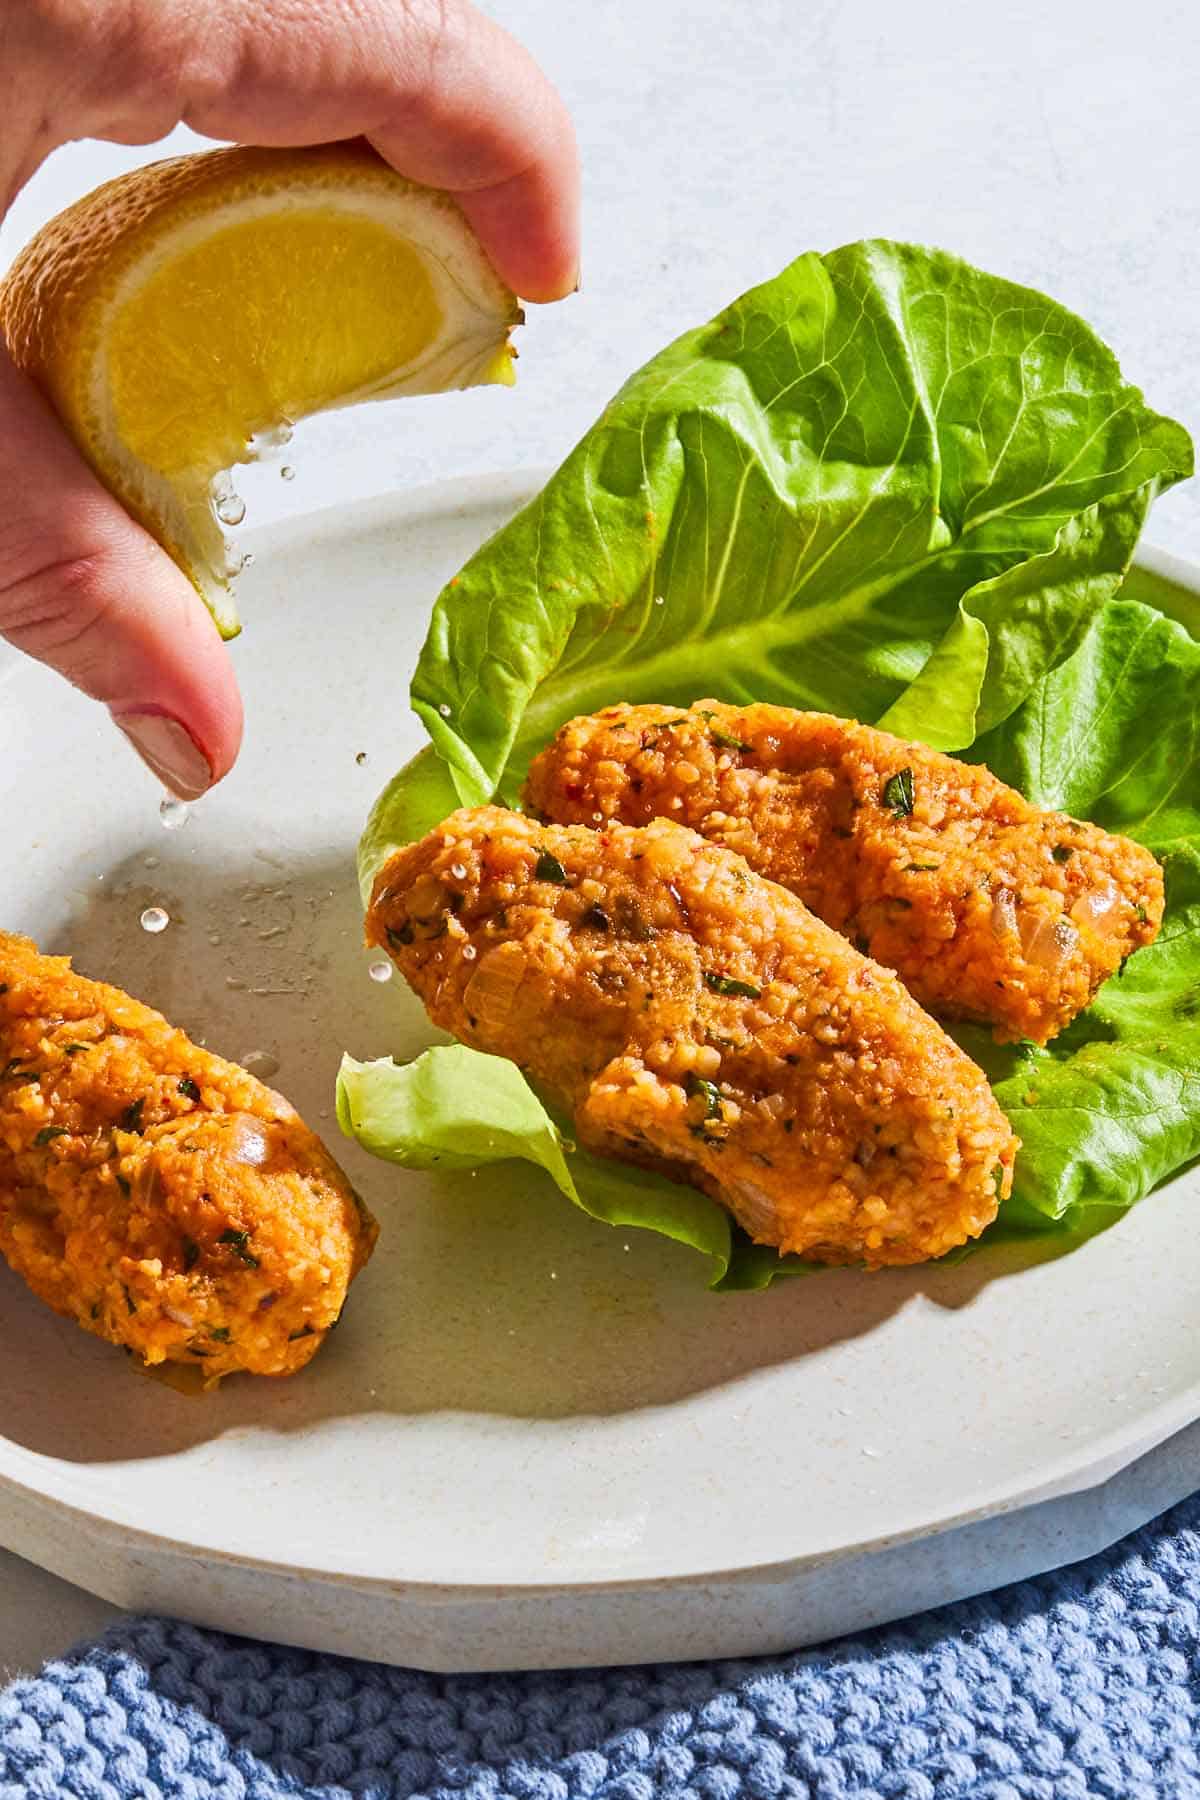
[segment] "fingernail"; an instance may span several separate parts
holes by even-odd
[[[141,759],[172,793],[182,800],[194,800],[207,791],[213,781],[213,768],[186,728],[176,720],[164,714],[145,712],[113,715],[114,722],[130,742]]]

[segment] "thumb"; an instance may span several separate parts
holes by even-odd
[[[194,799],[232,767],[241,739],[242,709],[232,665],[212,619],[185,575],[93,476],[34,387],[15,369],[0,339],[0,492],[6,496],[0,519],[0,635],[103,703],[142,758],[166,787],[183,799]]]

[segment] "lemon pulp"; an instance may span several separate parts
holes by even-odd
[[[41,229],[0,282],[0,324],[15,364],[37,382],[92,469],[190,577],[226,636],[239,630],[222,523],[238,523],[224,471],[255,456],[257,447],[308,414],[371,399],[514,381],[510,331],[523,319],[516,297],[500,280],[452,197],[400,178],[364,142],[291,150],[236,147],[140,167],[87,195]]]
[[[248,218],[205,235],[189,248],[180,248],[117,307],[109,324],[109,388],[115,431],[128,450],[148,467],[167,475],[220,468],[245,458],[250,437],[284,420],[295,420],[383,385],[398,363],[412,363],[439,332],[443,317],[423,262],[409,244],[371,218],[330,206]]]

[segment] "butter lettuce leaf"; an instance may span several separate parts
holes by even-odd
[[[642,1169],[580,1150],[566,1136],[514,1063],[458,1044],[434,1047],[404,1066],[385,1058],[364,1064],[344,1055],[337,1082],[337,1114],[342,1131],[377,1156],[411,1169],[464,1170],[514,1158],[542,1167],[569,1201],[591,1216],[609,1224],[650,1229],[694,1248],[710,1258],[713,1285],[721,1284],[730,1264],[733,1236],[729,1214],[705,1194]]]
[[[1123,578],[1154,494],[1192,472],[1192,443],[1182,427],[1150,410],[1091,329],[1063,306],[935,250],[877,240],[800,258],[707,324],[684,335],[633,376],[538,496],[473,557],[438,599],[412,687],[413,701],[465,804],[513,796],[529,758],[566,718],[620,698],[684,703],[706,694],[834,710],[958,751],[1012,714],[1047,672],[1071,654]]]
[[[1009,1056],[1010,1069],[996,1069],[996,1093],[1023,1141],[1004,1218],[1009,1225],[1059,1225],[1082,1233],[1099,1228],[1200,1153],[1200,646],[1183,627],[1137,601],[1110,603],[1072,659],[1044,679],[1037,694],[1003,727],[982,739],[971,754],[1036,803],[1087,818],[1144,843],[1163,863],[1168,906],[1161,934],[1104,987],[1091,1007],[1045,1049]]]

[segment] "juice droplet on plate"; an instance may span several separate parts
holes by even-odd
[[[240,1059],[246,1071],[259,1079],[266,1079],[275,1074],[280,1066],[279,1059],[269,1052],[261,1050],[251,1050]]]
[[[393,966],[388,960],[381,958],[372,961],[368,966],[368,974],[373,981],[380,983],[385,983],[391,980],[393,972]]]
[[[152,906],[145,909],[140,916],[140,922],[142,929],[151,934],[158,934],[165,930],[170,922],[169,914],[162,907]]]

